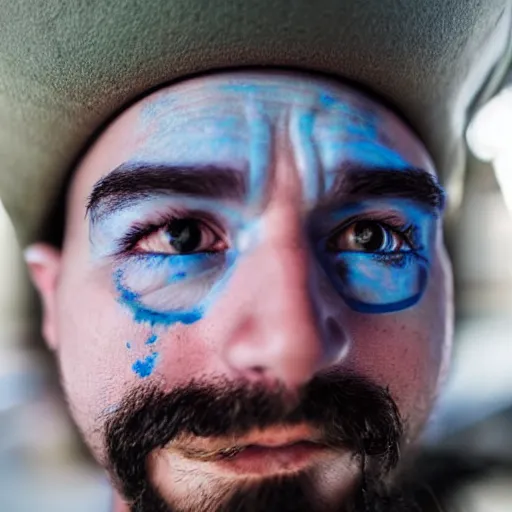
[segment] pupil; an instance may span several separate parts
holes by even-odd
[[[354,230],[355,239],[356,243],[366,250],[373,252],[382,250],[385,244],[385,233],[382,226],[372,222],[366,221],[356,223]]]
[[[177,219],[168,224],[167,230],[170,245],[177,251],[183,253],[189,253],[194,251],[199,246],[201,239],[201,232],[198,221],[191,219]]]

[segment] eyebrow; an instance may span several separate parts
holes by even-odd
[[[171,195],[186,195],[198,198],[217,200],[231,200],[241,203],[247,199],[246,173],[240,170],[212,165],[193,165],[189,166],[161,165],[142,163],[124,163],[99,180],[94,186],[87,203],[86,212],[93,223],[114,212],[129,206],[133,201],[152,196],[158,192]],[[331,204],[350,197],[359,198],[405,198],[424,205],[428,208],[441,212],[445,204],[445,193],[435,177],[422,169],[414,168],[351,168],[338,169],[333,185],[321,200],[321,204]]]
[[[446,202],[445,192],[435,176],[422,169],[410,167],[412,168],[354,168],[338,172],[334,182],[322,202],[330,203],[347,196],[371,198],[404,198],[422,204],[428,208],[442,212]]]
[[[221,200],[231,200],[241,202],[246,198],[247,192],[245,175],[243,171],[210,165],[194,165],[188,166],[160,165],[141,163],[124,163],[99,180],[94,186],[87,203],[86,211],[94,223],[102,217],[127,206],[135,200],[142,199],[153,195],[158,192],[173,195],[187,195],[199,198]]]

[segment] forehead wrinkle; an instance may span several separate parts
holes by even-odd
[[[150,160],[154,160],[154,154],[168,153],[171,158],[179,152],[178,162],[182,158],[191,158],[196,160],[205,161],[218,158],[220,152],[225,155],[225,160],[229,160],[229,155],[236,155],[239,160],[244,159],[249,169],[249,200],[260,206],[268,184],[273,148],[273,136],[272,123],[282,108],[267,98],[257,95],[254,88],[243,88],[243,94],[217,94],[211,95],[195,94],[197,101],[188,102],[182,108],[179,103],[164,101],[161,110],[153,109],[151,124],[153,125],[144,150]]]
[[[246,123],[241,112],[237,112],[232,108],[226,108],[222,109],[219,105],[204,105],[200,108],[189,108],[185,110],[177,112],[169,111],[157,116],[151,121],[151,125],[142,128],[150,128],[150,136],[170,134],[177,132],[181,133],[185,132],[203,135],[205,131],[212,132],[219,131],[224,133],[228,131],[239,137],[244,133],[242,126]]]
[[[341,107],[348,102],[357,104],[361,109],[372,110],[375,106],[375,101],[369,96],[359,90],[340,81],[314,75],[289,73],[279,76],[262,76],[255,73],[242,79],[235,77],[230,78],[228,83],[222,83],[223,77],[217,77],[217,82],[212,84],[224,92],[233,93],[240,95],[250,92],[253,96],[270,100],[275,103],[289,105],[291,96],[297,101],[304,100],[305,104],[309,105],[313,102],[325,109],[333,107]]]
[[[208,128],[211,133],[213,125],[225,132],[229,130],[238,136],[245,131],[239,126],[243,119],[243,105],[231,98],[222,97],[207,94],[208,88],[203,87],[199,89],[185,90],[181,89],[176,91],[168,90],[156,97],[146,100],[142,107],[140,117],[141,131],[151,135],[156,134],[160,135],[186,131],[190,133],[203,131],[206,124]],[[219,124],[224,125],[220,129]]]
[[[267,102],[259,101],[251,95],[246,104],[245,113],[249,135],[249,202],[257,208],[262,208],[266,199],[265,195],[270,188],[270,183],[272,176],[272,166],[274,151],[275,126],[271,126],[276,122],[276,117],[271,115],[267,108]]]
[[[351,144],[360,142],[364,139],[373,143],[377,137],[377,122],[378,118],[377,109],[371,106],[366,98],[352,98],[348,95],[340,96],[334,95],[328,90],[317,89],[310,99],[309,105],[301,109],[296,109],[290,125],[290,133],[298,168],[302,175],[303,188],[308,201],[318,201],[331,188],[333,179],[329,172],[329,159],[325,156],[327,146],[328,150],[338,150],[338,160],[342,161],[351,148]],[[339,144],[329,144],[330,138]]]
[[[370,108],[363,106],[346,104],[342,108],[338,106],[334,107],[334,103],[329,105],[319,118],[315,131],[315,141],[317,142],[325,179],[324,193],[328,192],[334,184],[335,177],[339,170],[348,164],[370,168],[389,167],[399,169],[406,169],[412,165],[396,147],[391,143],[392,137],[382,137],[384,120],[383,113],[379,112],[378,107]]]
[[[164,95],[147,108],[151,113],[153,129],[144,152],[151,154],[162,152],[172,156],[178,152],[181,158],[199,158],[205,162],[222,154],[227,160],[236,153],[237,163],[244,157],[249,170],[249,190],[253,200],[260,204],[270,185],[276,125],[283,121],[283,112],[295,121],[283,131],[294,147],[292,154],[297,159],[296,166],[310,200],[320,196],[325,188],[325,175],[329,163],[339,166],[346,154],[354,153],[363,162],[365,153],[379,152],[389,166],[393,151],[378,135],[378,124],[381,117],[380,107],[364,96],[360,97],[349,89],[337,91],[330,85],[306,81],[274,80],[270,82],[256,78],[248,83],[214,82],[210,84],[199,84]],[[384,155],[384,148],[391,154]]]
[[[322,163],[318,153],[317,144],[314,137],[315,126],[319,112],[318,105],[312,104],[308,107],[297,109],[290,116],[288,125],[290,144],[298,173],[301,178],[303,195],[307,202],[313,202],[317,200],[323,191],[323,174]]]
[[[132,158],[141,159],[148,161],[169,161],[173,163],[220,163],[224,161],[232,166],[246,165],[247,159],[247,130],[243,112],[234,112],[233,108],[225,109],[220,108],[216,105],[205,104],[175,112],[171,106],[152,118],[149,126],[147,120],[142,119],[140,136],[141,142],[136,151],[132,154]]]

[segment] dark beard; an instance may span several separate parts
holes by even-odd
[[[130,504],[132,512],[175,512],[151,485],[146,468],[147,455],[183,434],[205,437],[242,436],[252,430],[279,425],[294,425],[306,423],[321,430],[326,445],[351,451],[361,463],[361,480],[350,500],[336,507],[322,505],[306,473],[285,477],[268,479],[256,484],[241,486],[219,507],[206,504],[196,512],[288,512],[324,512],[328,510],[343,512],[397,512],[401,510],[411,512],[414,508],[398,508],[404,499],[385,488],[384,478],[398,463],[403,429],[397,407],[387,390],[356,376],[331,374],[317,377],[301,390],[297,399],[292,400],[283,389],[271,392],[262,386],[232,383],[223,381],[205,384],[194,382],[166,394],[154,388],[136,390],[127,395],[119,408],[106,422],[105,436],[111,472],[121,492]]]

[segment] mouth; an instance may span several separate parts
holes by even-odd
[[[204,439],[191,441],[186,444],[182,442],[170,449],[189,460],[212,465],[219,471],[245,476],[250,475],[263,475],[294,472],[300,471],[326,455],[333,450],[318,438],[320,437],[309,432],[306,436],[303,428],[293,432],[289,430],[258,432],[240,439],[231,439],[230,442],[215,441]]]
[[[308,441],[300,441],[290,444],[270,447],[261,445],[251,445],[244,447],[235,453],[221,459],[217,461],[217,465],[223,469],[232,472],[247,474],[270,474],[286,472],[296,472],[310,465],[320,456],[329,449],[324,445]]]

